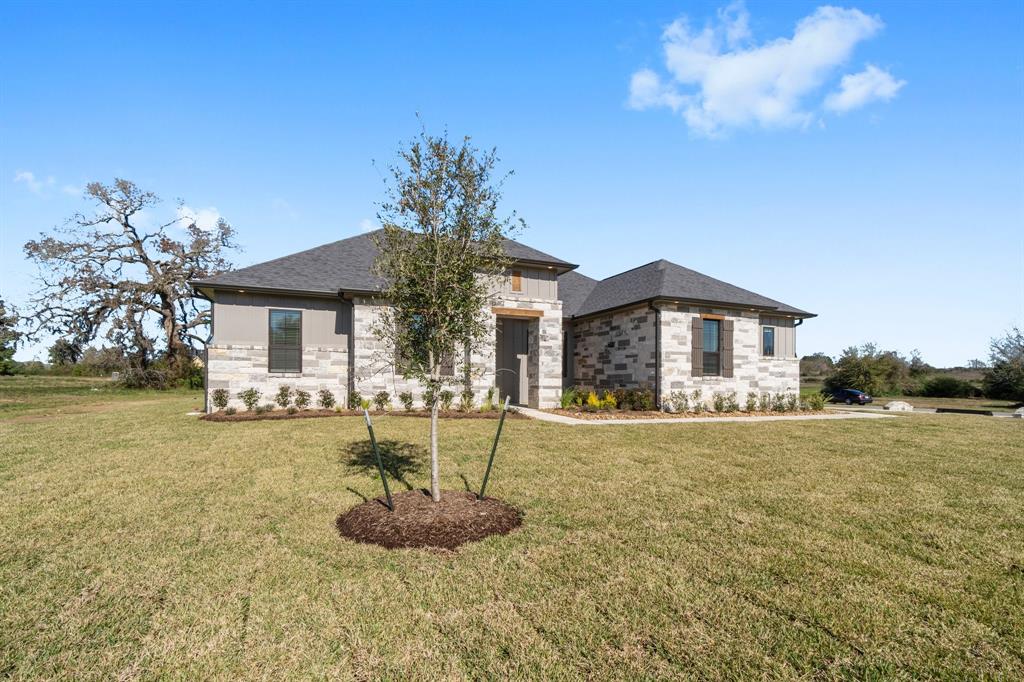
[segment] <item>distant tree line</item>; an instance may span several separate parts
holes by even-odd
[[[1013,328],[1002,336],[991,341],[988,365],[973,359],[967,367],[942,369],[926,364],[916,350],[907,357],[895,351],[881,349],[870,343],[845,349],[835,360],[824,354],[818,353],[801,358],[800,367],[801,377],[807,380],[821,380],[825,389],[852,388],[876,395],[917,395],[935,397],[984,397],[1024,402],[1024,335],[1019,328]]]

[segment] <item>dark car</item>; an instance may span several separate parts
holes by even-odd
[[[826,393],[835,402],[841,402],[850,405],[855,403],[860,405],[864,405],[873,402],[872,397],[864,392],[854,389],[836,389]]]

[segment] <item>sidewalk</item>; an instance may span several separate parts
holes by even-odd
[[[880,414],[864,412],[837,412],[821,415],[740,416],[726,417],[674,417],[643,419],[580,419],[524,407],[517,407],[518,411],[533,419],[566,425],[627,425],[711,423],[793,421],[861,419],[885,419],[894,417],[894,414]]]

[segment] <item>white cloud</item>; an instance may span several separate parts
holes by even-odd
[[[66,184],[61,187],[61,192],[67,195],[76,197],[80,197],[84,195],[85,191],[83,188],[68,184]]]
[[[55,183],[55,177],[49,176],[45,179],[37,178],[33,172],[20,170],[14,175],[14,182],[18,182],[22,183],[33,193],[38,195],[42,194],[44,190]]]
[[[202,230],[211,230],[215,228],[218,222],[222,217],[218,210],[214,207],[203,208],[196,210],[186,205],[182,204],[177,208],[177,217],[182,227],[185,227],[193,222]]]
[[[360,231],[365,233],[373,231],[379,228],[373,219],[365,218],[360,221],[359,226]]]
[[[797,23],[792,37],[774,39],[759,45],[751,44],[748,13],[741,2],[735,2],[717,12],[717,19],[698,31],[692,29],[687,18],[683,17],[667,26],[662,35],[666,76],[659,76],[654,70],[642,69],[632,74],[628,106],[640,110],[656,107],[666,107],[681,114],[694,133],[713,137],[733,128],[753,126],[768,128],[807,126],[815,120],[814,105],[808,110],[806,103],[849,58],[858,44],[876,34],[883,26],[882,20],[859,11],[823,5]]]
[[[906,84],[906,80],[896,80],[889,72],[869,64],[863,72],[845,75],[841,80],[839,90],[829,94],[824,101],[825,108],[838,113],[844,113],[864,106],[874,100],[890,101]]]

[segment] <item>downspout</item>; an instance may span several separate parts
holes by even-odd
[[[655,405],[658,410],[662,409],[661,392],[661,310],[652,301],[651,308],[655,314],[655,382]]]

